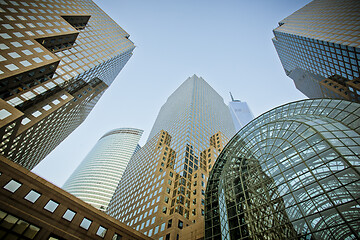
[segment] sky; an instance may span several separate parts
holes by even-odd
[[[104,94],[86,120],[41,162],[32,172],[61,187],[102,135],[115,128],[130,127],[142,129],[144,133],[140,141],[142,147],[145,143],[161,107],[180,84],[194,74],[204,79],[224,98],[225,104],[230,101],[230,90],[235,99],[247,102],[255,117],[275,107],[294,101],[306,98],[294,85],[292,80],[286,76],[271,40],[273,36],[272,30],[277,27],[279,21],[310,2],[310,0],[291,1],[287,0],[216,0],[183,0],[179,1],[157,0],[94,0],[97,4],[129,34],[136,47],[131,58],[109,88]]]

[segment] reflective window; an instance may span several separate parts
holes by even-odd
[[[20,188],[20,187],[22,184],[14,180],[10,180],[3,188],[13,193],[19,188]]]
[[[73,211],[69,209],[68,208],[62,217],[63,218],[69,221],[73,221],[72,220],[74,217],[76,213]]]
[[[103,238],[103,236],[104,238],[107,231],[107,229],[102,226],[99,226],[98,231],[97,229],[96,235],[97,235]]]
[[[84,229],[88,230],[92,222],[92,221],[86,218],[83,218],[82,223],[81,221],[80,227],[84,228]]]
[[[52,200],[49,200],[47,204],[45,205],[44,209],[48,210],[48,211],[53,213],[55,211],[59,204],[56,202]]]
[[[31,190],[24,198],[29,201],[33,203],[35,203],[37,200],[41,195],[41,194],[33,190]]]

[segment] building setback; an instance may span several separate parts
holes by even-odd
[[[98,209],[105,211],[112,197],[126,167],[131,157],[140,147],[138,143],[143,132],[142,130],[131,128],[119,128],[108,132],[103,136],[99,140],[93,148],[65,183],[63,189]]]
[[[255,119],[237,133],[226,146],[218,158],[210,174],[206,191],[205,222],[205,239],[306,239],[360,239],[359,195],[360,177],[358,166],[360,161],[360,104],[343,100],[317,99],[299,101],[281,106],[267,112]]]
[[[195,75],[186,80],[167,100],[160,110],[147,142],[131,159],[125,171],[117,189],[108,207],[107,213],[146,235],[155,239],[198,239],[204,236],[204,212],[205,190],[208,174],[212,168],[215,160],[222,149],[235,132],[230,113],[221,96],[207,83]]]
[[[99,210],[84,202],[22,167],[1,156],[0,158],[0,239],[23,239],[72,240],[87,239],[96,240],[100,239],[111,240],[151,240],[148,237],[136,231]]]
[[[42,2],[31,0],[27,1],[0,1],[0,19],[1,23],[0,40],[0,154],[29,169],[33,168],[77,127],[83,122],[103,93],[110,85],[132,55],[134,45],[129,39],[129,35],[96,5],[90,0],[75,0]]]
[[[359,77],[360,65],[360,2],[357,0],[346,0],[342,1],[332,0],[315,0],[279,22],[279,26],[273,31],[275,36],[273,42],[278,54],[286,74],[294,81],[296,88],[310,98],[334,98],[360,102],[360,81]]]

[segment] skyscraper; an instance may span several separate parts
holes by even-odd
[[[64,184],[63,189],[84,201],[101,210],[105,211],[112,197],[126,167],[131,157],[140,147],[138,143],[143,132],[142,130],[131,128],[121,128],[119,129],[115,129],[103,135],[81,163]]]
[[[360,2],[356,0],[346,0],[342,1],[332,0],[315,0],[279,22],[279,26],[273,31],[275,36],[273,40],[276,49],[287,76],[293,79],[295,86],[309,98],[317,98],[326,97],[350,100],[360,102],[360,83],[359,79],[360,59]]]
[[[205,222],[205,239],[237,239],[360,239],[359,191],[360,179],[359,167],[360,139],[360,104],[343,100],[317,99],[315,100],[304,100],[283,105],[267,112],[252,121],[235,135],[220,154],[210,175],[206,191]]]
[[[129,39],[129,35],[110,18],[95,4],[90,0],[77,0],[41,2],[33,0],[27,1],[0,1],[0,15],[1,23],[0,37],[1,41],[0,46],[0,138],[0,154],[31,170],[36,165],[76,128],[82,123],[106,89],[111,83],[132,55],[134,45]]]
[[[107,212],[116,218],[148,236],[158,239],[175,239],[179,236],[183,239],[193,239],[203,236],[205,188],[208,174],[212,168],[215,160],[222,149],[235,132],[230,113],[221,96],[207,83],[195,75],[186,80],[167,100],[161,109],[149,136],[147,143],[132,157],[125,171],[117,189],[109,205]],[[194,224],[198,224],[199,228],[195,229],[190,227]]]
[[[236,132],[238,131],[253,119],[254,117],[247,103],[246,102],[242,102],[239,100],[235,100],[232,95],[230,92],[230,94],[232,101],[228,104],[231,116],[232,117]]]

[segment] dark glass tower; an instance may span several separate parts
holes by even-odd
[[[96,5],[90,0],[51,1],[43,2],[32,0],[26,1],[0,1],[0,17],[1,21],[0,40],[0,62],[0,154],[31,170],[36,165],[75,129],[83,122],[103,93],[110,85],[132,55],[134,45],[129,39],[129,35]]]
[[[310,98],[319,98],[323,97],[343,99],[360,102],[360,84],[359,77],[360,55],[360,2],[356,0],[347,0],[343,1],[331,0],[315,0],[279,22],[279,26],[273,31],[275,36],[273,42],[285,71],[288,76],[293,79],[296,87],[303,93]]]

